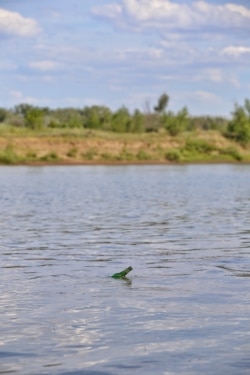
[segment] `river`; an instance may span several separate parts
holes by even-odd
[[[0,281],[1,285],[0,306],[0,374],[33,375],[198,375],[236,375],[250,374],[250,165],[209,165],[163,166],[118,166],[0,167]],[[113,279],[110,275],[132,265],[133,270],[126,279]]]

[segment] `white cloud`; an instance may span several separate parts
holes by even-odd
[[[121,6],[117,4],[108,4],[102,7],[95,7],[91,10],[94,14],[103,16],[108,18],[115,19],[120,16],[122,15],[122,6]]]
[[[196,81],[200,82],[204,82],[209,81],[215,84],[220,84],[222,85],[226,83],[231,85],[236,88],[240,88],[240,83],[236,74],[228,71],[225,72],[224,69],[216,68],[210,68],[205,69],[201,69],[198,74],[194,75],[193,78]]]
[[[207,74],[208,79],[212,81],[213,82],[222,82],[224,80],[224,76],[223,72],[219,69],[209,69],[205,70],[205,72],[206,76]]]
[[[19,13],[15,12],[8,11],[4,9],[0,9],[0,33],[1,33],[20,36],[31,36],[37,34],[39,31],[39,27],[37,23],[34,19],[22,17]]]
[[[32,104],[36,104],[37,103],[37,99],[33,97],[24,95],[21,91],[15,90],[14,90],[10,92],[10,97],[15,100],[15,102]]]
[[[213,103],[217,103],[223,99],[217,95],[214,94],[210,92],[199,90],[197,90],[194,94],[194,95],[199,101],[207,103],[208,102]]]
[[[93,15],[102,16],[112,20],[121,25],[134,26],[143,28],[152,27],[159,29],[193,29],[211,27],[227,28],[237,27],[250,28],[250,10],[246,7],[233,4],[216,5],[210,4],[204,1],[195,1],[189,5],[168,0],[123,0],[120,4],[114,3],[92,8]]]
[[[250,47],[240,46],[229,46],[225,48],[221,51],[222,56],[223,55],[231,56],[235,57],[238,57],[246,54],[250,54]]]
[[[59,67],[58,63],[55,62],[50,60],[42,60],[40,61],[36,61],[29,63],[29,66],[34,69],[36,69],[42,71],[49,71],[57,69]]]

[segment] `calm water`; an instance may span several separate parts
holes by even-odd
[[[250,374],[250,166],[217,165],[213,166],[134,166],[113,167],[109,166],[84,167],[0,167],[0,374],[37,375],[103,375],[130,374],[237,375]],[[130,265],[134,268],[127,280],[115,280],[109,276]]]

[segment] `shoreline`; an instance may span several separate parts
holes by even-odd
[[[178,166],[201,165],[250,165],[250,161],[220,161],[203,161],[181,162],[157,161],[80,161],[82,162],[76,161],[69,161],[47,162],[42,161],[32,162],[22,162],[7,164],[0,163],[0,167],[26,167],[24,166],[33,167],[56,167],[63,166],[61,167],[88,166],[148,166]]]
[[[216,131],[197,132],[187,132],[175,137],[169,135],[165,133],[119,134],[104,132],[81,133],[77,135],[72,133],[62,134],[49,133],[44,134],[34,133],[13,134],[8,131],[0,136],[0,165],[45,166],[59,165],[68,166],[87,166],[104,165],[109,166],[142,165],[178,165],[201,164],[250,164],[250,148],[241,145],[232,140],[226,138]]]

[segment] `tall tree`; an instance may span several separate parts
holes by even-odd
[[[169,96],[165,93],[164,93],[159,97],[158,102],[158,103],[154,108],[155,112],[160,113],[158,114],[164,113],[167,107],[169,100]]]

